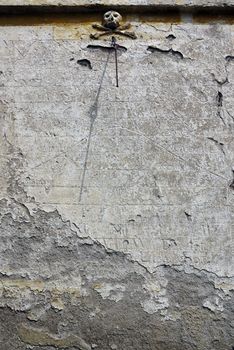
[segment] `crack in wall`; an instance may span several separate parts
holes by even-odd
[[[208,137],[207,139],[215,143],[222,153],[225,155],[224,147],[224,143],[221,142],[217,140],[212,137]]]

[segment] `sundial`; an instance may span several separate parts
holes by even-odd
[[[91,26],[99,31],[90,35],[91,39],[97,40],[104,36],[110,36],[111,38],[110,46],[108,49],[107,57],[101,77],[95,99],[93,105],[91,106],[89,115],[90,117],[90,126],[88,138],[84,164],[81,182],[79,198],[79,202],[81,202],[82,198],[84,184],[87,167],[87,164],[90,146],[92,133],[95,121],[97,117],[98,111],[98,103],[101,90],[104,78],[109,60],[111,52],[114,51],[115,57],[115,67],[116,83],[116,87],[119,87],[118,66],[118,50],[119,46],[116,39],[115,35],[120,35],[128,38],[135,39],[137,38],[134,32],[125,31],[128,29],[130,29],[131,25],[129,22],[122,24],[122,18],[121,14],[115,11],[110,10],[104,14],[101,25],[99,24],[94,24]]]
[[[132,32],[126,30],[131,28],[131,24],[129,22],[123,23],[122,24],[123,19],[120,13],[119,12],[110,10],[105,13],[102,20],[102,24],[93,24],[92,27],[97,30],[99,31],[95,33],[90,35],[90,38],[93,39],[97,40],[104,36],[111,36],[111,47],[109,48],[113,48],[115,52],[116,79],[116,87],[118,87],[118,60],[117,51],[119,47],[115,35],[118,35],[133,39],[137,38],[136,33]]]
[[[39,27],[18,28],[4,27],[3,34],[6,39],[2,46],[4,67],[2,76],[3,112],[14,116],[3,120],[3,126],[9,141],[14,141],[25,159],[18,173],[20,184],[24,184],[31,212],[39,206],[44,211],[58,211],[62,217],[79,227],[79,235],[97,240],[110,249],[127,252],[151,269],[161,264],[179,264],[189,255],[197,268],[209,269],[216,273],[216,263],[219,259],[224,271],[231,273],[231,265],[224,264],[220,246],[225,249],[230,233],[231,217],[228,212],[233,185],[233,174],[229,159],[232,136],[229,128],[231,108],[231,71],[233,67],[231,58],[230,26],[222,26],[219,35],[205,26],[188,23],[171,24],[171,16],[167,22],[158,17],[130,11],[129,17],[120,16],[131,9],[123,6],[123,13],[108,12],[91,21],[96,15],[81,16],[80,21],[71,17],[71,23]],[[205,252],[207,241],[216,237],[219,244],[212,240],[212,256]],[[2,153],[8,157],[10,143]],[[214,41],[222,38],[222,46],[216,45]],[[220,117],[220,112],[226,123],[226,128]],[[223,104],[219,103],[223,93]],[[10,101],[12,109],[5,101]],[[138,33],[139,43],[134,32]]]

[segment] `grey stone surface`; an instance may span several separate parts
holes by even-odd
[[[49,350],[53,348],[90,350],[93,343],[97,349],[167,349],[171,346],[175,349],[232,349],[233,339],[233,292],[224,293],[221,288],[216,288],[216,275],[198,270],[187,271],[178,267],[160,266],[152,274],[123,253],[107,251],[103,246],[90,240],[79,238],[76,232],[71,229],[70,224],[63,222],[57,213],[47,213],[39,211],[32,217],[18,203],[1,201],[1,205],[6,212],[2,217],[1,234],[3,243],[1,247],[1,266],[8,266],[8,273],[1,273],[1,288],[0,337],[3,350],[27,348]]]
[[[234,345],[233,302],[234,279],[233,242],[234,121],[233,102],[234,61],[233,42],[233,24],[204,24],[139,22],[136,18],[131,24],[138,37],[135,41],[119,39],[119,88],[115,87],[114,52],[108,49],[110,41],[90,41],[91,25],[6,26],[1,28],[0,63],[0,220],[0,345],[3,350],[101,349],[156,350],[181,349],[232,350]],[[82,59],[90,64],[80,64]]]
[[[0,0],[0,6],[59,6],[86,6],[84,7],[100,5],[109,6],[140,6],[138,5],[149,6],[151,5],[156,6],[162,6],[184,7],[182,6],[191,7],[219,7],[234,6],[234,0],[223,1],[225,0],[164,0],[120,0],[116,1],[104,0],[105,1],[97,0],[43,0]]]

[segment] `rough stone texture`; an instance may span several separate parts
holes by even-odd
[[[108,49],[109,41],[91,41],[88,36],[93,30],[88,22],[81,25],[11,26],[1,28],[0,86],[0,184],[1,190],[0,213],[0,348],[4,350],[102,349],[207,350],[232,350],[234,336],[233,215],[234,149],[233,130],[234,126],[233,97],[234,67],[233,26],[229,24],[203,24],[142,22],[132,18],[133,28],[139,38],[135,41],[119,39],[119,88],[115,87],[114,52]]]
[[[152,6],[175,7],[186,7],[190,8],[197,7],[221,7],[234,6],[234,0],[223,1],[225,0],[129,0],[120,0],[116,1],[106,0],[60,0],[0,0],[0,6],[59,6],[57,7],[65,6],[69,7],[70,6],[83,6],[87,7],[92,6],[114,6],[112,5],[121,6],[137,6],[141,5],[146,6]]]

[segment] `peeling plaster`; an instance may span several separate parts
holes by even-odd
[[[1,54],[3,83],[0,104],[1,161],[0,190],[0,237],[0,338],[6,350],[23,349],[27,346],[47,349],[54,348],[154,350],[168,349],[227,350],[233,347],[233,299],[234,287],[232,245],[233,237],[232,190],[233,170],[233,123],[232,112],[233,100],[232,25],[163,24],[155,26],[142,23],[136,29],[137,33],[147,27],[147,35],[136,42],[122,41],[119,59],[121,85],[117,90],[114,86],[114,58],[106,40],[95,46],[87,39],[87,26],[79,40],[74,40],[76,34],[70,27],[59,37],[54,27],[3,28],[2,34],[5,39]],[[84,183],[82,201],[78,201],[90,125],[90,110],[96,95],[108,53],[110,57],[103,80],[87,165],[86,179]]]

